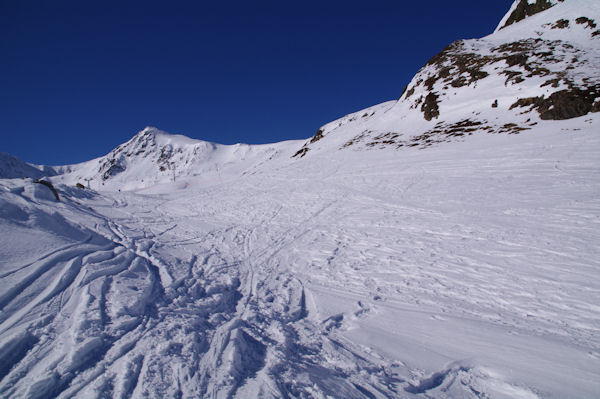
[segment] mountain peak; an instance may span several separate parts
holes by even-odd
[[[34,178],[39,178],[43,176],[45,171],[41,168],[23,161],[9,154],[0,152],[0,178],[4,179],[21,178],[29,177]]]
[[[516,0],[494,33],[480,39],[460,40],[452,43],[431,59],[412,79],[397,102],[384,104],[357,112],[323,126],[312,139],[296,152],[296,157],[302,157],[312,149],[328,148],[355,149],[366,147],[406,149],[411,147],[424,148],[445,142],[466,140],[466,136],[490,133],[519,134],[549,120],[565,120],[600,112],[600,79],[596,72],[600,67],[600,60],[597,56],[600,45],[600,3],[587,0]]]
[[[496,32],[513,24],[521,21],[528,17],[551,8],[558,2],[562,2],[565,0],[515,0],[508,12],[497,27]]]
[[[163,146],[166,145],[174,145],[178,146],[195,145],[202,143],[209,143],[202,140],[193,139],[183,135],[169,133],[152,126],[147,126],[136,134],[130,141],[124,144],[127,146],[135,145],[137,143],[150,143]]]
[[[169,135],[169,133],[163,131],[153,126],[146,126],[146,127],[137,133],[136,136],[150,135],[154,136],[161,135]]]
[[[118,146],[104,156],[88,162],[70,167],[56,180],[71,185],[83,182],[91,182],[90,187],[97,189],[135,190],[165,183],[171,183],[181,178],[196,177],[211,181],[221,180],[224,176],[248,173],[266,162],[292,150],[298,143],[293,141],[263,145],[249,145],[243,144],[225,145],[194,139],[181,135],[168,133],[152,126],[147,126],[126,142]]]

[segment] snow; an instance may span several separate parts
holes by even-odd
[[[65,172],[53,177],[51,181],[73,185],[78,184],[98,190],[120,190],[125,191],[145,189],[152,189],[162,184],[182,181],[188,177],[199,177],[205,181],[211,181],[232,174],[253,173],[255,168],[266,162],[283,156],[282,149],[299,145],[299,141],[286,142],[251,146],[246,144],[224,145],[191,139],[181,135],[171,135],[153,127],[146,127],[130,140],[103,157],[76,165],[56,168]]]
[[[412,95],[355,112],[321,127],[321,138],[256,146],[242,144],[224,146],[146,128],[104,157],[81,164],[45,169],[61,198],[57,201],[49,188],[26,178],[0,178],[0,397],[48,397],[373,398],[597,398],[600,393],[600,166],[599,112],[563,121],[542,120],[533,113],[509,109],[516,97],[545,94],[536,75],[517,85],[506,84],[499,72],[507,67],[503,61],[483,66],[490,75],[467,86],[449,89],[442,95],[442,81],[432,84],[440,93],[440,117],[427,122],[411,102],[427,90],[420,85]],[[512,122],[528,128],[516,134],[485,133],[480,126],[470,135],[424,147],[388,145],[392,132],[407,141],[438,125],[448,126],[467,119],[499,126]],[[465,48],[483,56],[503,42],[516,40],[536,18],[537,14],[482,40],[464,42]],[[571,72],[596,81],[597,45],[580,35],[580,25],[562,34],[582,41],[574,50],[588,61]],[[580,0],[567,0],[538,15],[579,14]],[[414,78],[409,87],[433,71],[428,65]]]
[[[567,40],[580,46],[587,47],[592,46],[597,49],[599,40],[590,40],[590,34],[596,29],[591,29],[582,24],[576,24],[575,20],[580,17],[586,17],[598,22],[600,17],[600,3],[588,0],[566,0],[562,2],[553,0],[554,6],[537,14],[528,17],[524,20],[508,26],[502,29],[496,29],[492,37],[499,41],[507,42],[514,38],[524,38],[526,37],[537,38],[541,37],[549,40]],[[570,21],[569,29],[552,29],[552,26],[557,20],[565,19]],[[512,10],[504,17],[503,22],[512,14]],[[515,0],[514,7],[518,4],[519,0]],[[491,38],[491,35],[485,38]],[[502,23],[498,26],[503,26]]]
[[[45,175],[51,175],[55,174],[52,168],[30,164],[22,161],[12,155],[0,152],[0,178],[8,179],[13,178],[23,178],[27,177],[34,178],[39,178]]]
[[[38,223],[41,240],[56,240],[56,249],[29,253],[3,244],[2,284],[27,283],[12,291],[4,289],[0,333],[5,369],[0,388],[4,396],[48,395],[94,397],[100,394],[140,397],[183,396],[292,397],[478,397],[474,392],[491,397],[595,398],[599,392],[600,348],[600,273],[598,248],[600,215],[598,115],[560,122],[554,121],[517,136],[486,135],[423,150],[338,151],[334,155],[322,153],[247,175],[229,174],[208,184],[163,183],[150,194],[118,191],[79,195],[58,184],[63,202],[33,198],[18,186],[28,182],[3,179],[0,200],[13,205],[1,228],[7,237],[26,228],[22,223]]]
[[[576,87],[584,89],[600,86],[600,81],[597,72],[600,68],[600,40],[591,34],[595,31],[585,23],[577,23],[577,18],[584,16],[595,21],[600,21],[600,3],[581,0],[568,0],[481,39],[459,41],[441,57],[427,64],[415,75],[398,101],[385,103],[349,115],[322,127],[323,139],[313,142],[314,138],[304,144],[305,156],[309,157],[316,152],[330,152],[342,148],[346,150],[362,150],[370,148],[418,146],[422,148],[442,142],[463,140],[468,131],[462,131],[462,136],[448,137],[439,134],[439,125],[450,130],[461,124],[478,124],[480,129],[485,127],[489,133],[507,133],[507,126],[513,125],[519,130],[546,123],[532,107],[514,107],[520,99],[535,98],[549,98],[553,94]],[[423,102],[431,94],[436,95],[439,114],[428,121],[424,119]],[[552,28],[558,19],[570,20],[569,27],[564,29]],[[465,77],[465,82],[456,81],[459,76]],[[498,107],[491,107],[497,101]],[[473,74],[480,74],[476,79]]]
[[[506,24],[506,23],[514,11],[517,7],[521,0],[514,0],[514,1],[510,8],[503,18],[501,20],[498,25],[494,31],[494,33],[496,33],[502,29]]]

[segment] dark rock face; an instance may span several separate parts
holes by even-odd
[[[536,14],[552,7],[553,5],[547,0],[536,0],[535,4],[529,4],[528,0],[521,0],[519,4],[511,14],[508,19],[505,25],[501,29],[520,21],[528,17]]]
[[[570,23],[569,20],[563,19],[561,19],[557,21],[556,22],[553,26],[552,29],[564,29],[568,28]]]
[[[572,88],[555,92],[551,94],[548,98],[543,97],[533,97],[520,99],[510,107],[512,109],[518,107],[530,107],[537,110],[542,120],[564,120],[583,116],[591,112],[600,112],[600,85],[584,88]]]
[[[586,17],[580,17],[576,19],[576,23],[579,24],[587,24],[587,28],[593,29],[597,26],[594,20]]]
[[[420,110],[424,113],[424,117],[427,121],[431,121],[433,118],[437,118],[440,114],[439,112],[438,99],[438,95],[432,92],[430,92],[425,98],[425,100]]]
[[[309,150],[309,148],[307,147],[303,147],[293,155],[292,158],[294,157],[298,157],[299,156],[300,158],[304,157]]]
[[[181,148],[175,150],[171,144],[159,146],[156,140],[155,134],[151,131],[144,131],[136,136],[128,142],[119,146],[109,153],[104,161],[100,166],[98,171],[101,175],[102,180],[105,181],[125,171],[130,160],[134,157],[146,157],[154,160],[161,172],[170,171],[174,171],[175,163],[171,160],[175,155],[182,152]]]
[[[323,138],[323,130],[319,129],[315,135],[314,135],[310,141],[311,144],[316,142]]]

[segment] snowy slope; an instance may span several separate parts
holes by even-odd
[[[600,2],[585,0],[571,0],[559,1],[536,0],[528,3],[555,5],[501,29],[482,39],[460,40],[451,44],[433,58],[416,74],[398,101],[363,110],[323,126],[316,135],[299,150],[298,156],[305,156],[311,151],[331,151],[335,149],[357,149],[386,147],[400,149],[414,146],[423,148],[449,141],[462,141],[475,134],[524,134],[535,125],[552,126],[547,121],[569,119],[600,111],[600,33],[596,21],[600,22]],[[517,1],[503,20],[502,27],[518,6],[528,0]]]
[[[276,170],[235,177],[210,185],[169,183],[154,187],[155,194],[95,192],[56,185],[63,199],[58,203],[23,180],[1,180],[0,200],[2,241],[0,315],[1,397],[260,397],[409,398],[413,397],[596,398],[600,389],[600,253],[596,244],[600,239],[600,138],[595,127],[600,121],[596,115],[588,119],[556,122],[552,130],[535,128],[527,135],[478,136],[466,143],[452,143],[423,151],[410,147],[400,159],[396,151],[338,151],[334,157],[324,153],[292,162]]]
[[[295,142],[286,142],[263,145],[249,145],[245,144],[227,145],[216,144],[200,140],[195,140],[179,135],[172,135],[152,127],[146,127],[126,143],[119,146],[105,156],[82,164],[63,167],[66,172],[53,180],[74,185],[78,183],[95,189],[106,190],[128,190],[146,188],[162,183],[173,182],[185,177],[198,176],[207,179],[215,179],[224,174],[235,174],[252,173],[253,168],[267,161],[280,157],[284,154],[287,159],[290,145],[297,146]]]
[[[399,100],[377,105],[326,125],[309,141],[256,146],[221,146],[147,128],[106,156],[85,163],[57,168],[51,179],[62,200],[56,201],[49,189],[28,179],[0,179],[0,397],[15,398],[548,398],[597,398],[600,394],[600,127],[600,114],[589,108],[575,108],[580,117],[544,119],[542,103],[554,93],[596,86],[599,50],[590,27],[573,19],[598,16],[596,2],[565,0],[496,31],[486,38],[453,45],[421,70]],[[437,77],[442,68],[461,68],[461,58],[479,65],[463,74],[468,83],[457,88]],[[424,110],[413,101],[437,92],[440,115],[427,122]],[[537,107],[509,107],[520,99],[545,95]],[[524,81],[507,81],[506,70],[520,71]],[[494,48],[525,40],[518,51]],[[547,75],[526,76],[535,68],[547,68]],[[552,63],[543,55],[556,40]],[[557,88],[543,82],[560,76]],[[517,1],[499,28],[523,2]],[[552,30],[558,18],[571,21]],[[92,189],[74,187],[89,182]]]
[[[12,155],[0,152],[0,178],[6,179],[19,178],[40,178],[44,176],[51,176],[57,173],[52,168],[30,164],[22,161]]]

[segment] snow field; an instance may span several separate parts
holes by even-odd
[[[483,397],[595,397],[598,391],[600,300],[598,256],[599,224],[597,117],[543,126],[518,136],[483,136],[437,148],[396,151],[339,152],[336,157],[315,156],[310,163],[300,160],[252,175],[197,182],[193,179],[155,187],[152,194],[116,192],[72,197],[59,185],[64,201],[32,197],[28,189],[19,190],[15,180],[5,181],[1,199],[11,205],[10,218],[3,218],[3,230],[10,233],[37,224],[47,242],[63,242],[59,250],[25,255],[21,248],[4,248],[3,284],[18,284],[2,294],[1,354],[5,360],[0,387],[3,396],[161,397],[173,395],[187,397]]]
[[[81,164],[47,169],[2,156],[1,169],[17,173],[48,172],[62,199],[57,202],[50,189],[29,179],[0,179],[0,397],[165,398],[597,398],[600,393],[600,146],[598,113],[563,121],[546,121],[527,108],[508,109],[518,99],[564,89],[564,81],[551,89],[539,74],[513,85],[502,72],[510,66],[505,60],[483,65],[486,77],[452,89],[441,81],[425,81],[440,70],[430,64],[417,75],[402,98],[362,110],[325,125],[311,140],[256,146],[221,146],[147,128],[106,156]],[[586,25],[574,23],[563,29],[552,29],[556,19],[600,16],[600,5],[582,0],[568,0],[483,39],[463,42],[461,50],[488,57],[496,46],[543,36],[541,47],[551,46],[559,60],[547,67],[556,75],[564,69],[572,82],[597,84],[598,45]],[[433,90],[439,94],[440,117],[426,122],[419,100]],[[525,76],[532,63],[510,67]],[[463,133],[448,139],[443,133],[453,129]],[[509,133],[502,128],[513,123],[520,128]],[[92,190],[73,187],[88,181]]]

